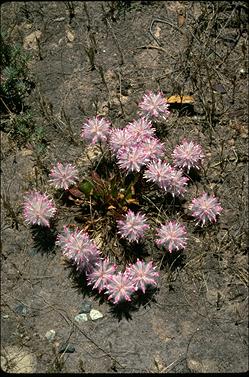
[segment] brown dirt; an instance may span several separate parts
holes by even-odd
[[[33,111],[35,124],[44,130],[44,139],[20,146],[6,133],[1,131],[2,181],[2,253],[1,296],[2,306],[1,329],[2,369],[10,371],[15,367],[7,361],[16,350],[34,356],[26,370],[40,372],[102,373],[158,372],[162,373],[195,372],[246,372],[248,368],[248,280],[247,259],[248,243],[248,34],[245,2],[133,1],[129,7],[122,2],[9,2],[3,4],[1,10],[2,26],[15,42],[19,41],[33,55],[30,67],[36,86],[26,101]],[[62,261],[60,251],[48,243],[39,249],[29,227],[23,223],[21,208],[24,192],[31,188],[49,192],[47,174],[52,162],[59,160],[75,163],[83,172],[86,167],[85,148],[79,136],[81,126],[86,116],[98,114],[107,116],[115,126],[124,126],[136,116],[137,104],[146,89],[163,91],[165,95],[192,95],[195,101],[193,113],[174,112],[169,121],[160,128],[160,137],[166,144],[169,157],[173,147],[184,137],[192,138],[204,147],[206,158],[200,181],[193,185],[186,199],[204,190],[214,192],[219,198],[224,209],[217,224],[199,232],[191,221],[187,222],[191,238],[181,262],[166,263],[161,267],[159,289],[151,302],[123,315],[118,315],[108,304],[85,292]],[[105,317],[94,322],[90,320],[79,325],[74,320],[85,297],[92,302],[93,308],[101,311]],[[58,228],[74,219],[74,215],[68,211],[59,213]],[[59,353],[60,342],[68,342],[76,348],[73,353]],[[56,333],[54,341],[49,343],[44,334],[53,328]],[[25,305],[27,312],[19,315],[16,308],[18,304]],[[70,20],[68,6],[74,7],[75,15]],[[103,245],[104,250],[110,250],[110,245]],[[88,58],[94,53],[94,61]]]

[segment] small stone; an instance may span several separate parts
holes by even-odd
[[[84,301],[80,307],[80,309],[79,313],[88,313],[90,312],[92,307],[92,303],[89,301]]]
[[[3,315],[2,318],[4,319],[8,319],[10,317],[7,315]]]
[[[59,350],[59,353],[74,353],[75,351],[75,347],[69,344],[66,344],[64,343]]]
[[[215,84],[214,83],[213,90],[213,91],[221,94],[225,94],[226,92],[226,91],[223,85],[219,83]]]
[[[235,141],[232,137],[232,139],[229,139],[227,142],[227,144],[231,146],[235,145]]]
[[[34,153],[33,152],[31,149],[23,148],[20,153],[22,155],[20,156],[27,157],[25,156],[30,156]]]
[[[28,309],[26,305],[22,304],[18,304],[17,306],[16,304],[15,311],[16,313],[23,316],[26,316],[28,312]]]
[[[245,139],[248,138],[248,134],[246,133],[241,133],[240,137],[241,135],[241,138]]]
[[[98,319],[103,318],[103,314],[97,310],[93,309],[90,311],[90,317],[93,321]]]
[[[61,18],[57,18],[52,21],[56,22],[60,22],[65,20],[65,17],[59,17]]]
[[[75,34],[71,31],[70,30],[66,30],[66,35],[69,42],[73,42],[75,38]]]
[[[52,330],[47,331],[45,335],[45,338],[50,342],[54,340],[56,332],[54,332],[56,331],[52,329]]]
[[[75,316],[74,320],[79,323],[84,322],[86,322],[88,319],[86,314],[84,313],[82,313],[80,314],[76,316]]]

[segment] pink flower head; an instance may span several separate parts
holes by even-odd
[[[186,177],[182,175],[182,171],[180,170],[172,169],[172,170],[169,174],[167,180],[167,182],[165,182],[164,189],[172,194],[172,196],[182,196],[187,190],[186,186],[189,179],[189,178]]]
[[[50,227],[49,220],[53,217],[56,212],[56,209],[53,202],[46,194],[35,191],[26,194],[24,198],[23,209],[23,215],[26,223],[29,224],[35,225],[35,224],[43,226]]]
[[[57,188],[63,188],[66,190],[68,189],[70,185],[75,184],[78,179],[78,172],[75,166],[74,166],[70,164],[65,164],[63,165],[62,163],[58,162],[52,169],[49,175],[52,178],[49,180],[50,184],[51,184]]]
[[[168,178],[171,173],[172,173],[173,169],[168,163],[164,162],[161,160],[155,160],[153,161],[152,161],[148,164],[143,176],[146,180],[155,183],[161,188],[166,190],[169,187],[171,183]]]
[[[143,237],[145,232],[149,227],[150,226],[146,223],[147,219],[146,219],[144,214],[140,214],[139,211],[136,215],[133,211],[129,210],[128,211],[125,216],[125,220],[119,220],[117,221],[118,227],[118,232],[121,236],[122,238],[126,238],[129,242],[133,242],[133,241],[137,242]]]
[[[188,173],[191,167],[199,169],[200,166],[204,157],[201,146],[197,144],[196,145],[193,141],[187,142],[189,141],[184,140],[180,145],[176,146],[172,154],[175,166],[180,168],[187,169]]]
[[[109,146],[111,150],[113,153],[117,153],[121,148],[129,148],[133,146],[134,144],[134,140],[131,135],[128,131],[127,128],[122,128],[124,129],[113,129],[110,131],[109,142]]]
[[[157,232],[158,239],[155,241],[157,245],[166,247],[169,251],[171,254],[173,250],[177,250],[184,249],[186,246],[187,239],[186,234],[186,230],[185,226],[175,221],[171,221],[161,225]]]
[[[157,286],[157,279],[156,279],[159,275],[159,273],[155,271],[156,267],[153,266],[153,262],[151,261],[147,263],[138,259],[137,258],[137,262],[135,264],[131,264],[126,268],[126,272],[129,277],[130,275],[130,277],[132,281],[135,286],[136,290],[141,289],[143,293],[145,293],[146,287],[149,286]]]
[[[139,108],[141,109],[140,114],[143,115],[153,118],[160,119],[166,119],[169,115],[170,113],[168,109],[169,107],[169,103],[168,105],[166,99],[161,91],[156,94],[150,91],[149,91],[143,96],[142,100],[139,104]]]
[[[164,144],[160,142],[160,140],[155,137],[150,137],[141,142],[140,146],[151,161],[154,160],[162,159],[165,153],[165,148]]]
[[[143,117],[140,118],[128,124],[126,128],[133,141],[137,141],[135,142],[138,143],[142,142],[148,138],[153,137],[156,131],[156,129],[152,127],[152,123],[147,118]]]
[[[202,223],[201,226],[202,226],[207,222],[209,221],[213,223],[217,221],[216,217],[221,213],[222,209],[223,209],[218,201],[218,200],[214,195],[210,195],[210,197],[207,193],[203,193],[200,197],[196,198],[193,199],[191,204],[190,204],[189,208],[192,212],[192,216],[197,220],[197,224]]]
[[[136,146],[129,148],[121,148],[117,154],[117,162],[120,168],[125,170],[128,172],[126,173],[137,171],[135,172],[139,172],[144,165],[149,162],[149,159],[144,151],[140,146],[141,145],[136,145]]]
[[[89,274],[87,275],[88,285],[93,285],[93,289],[98,289],[99,294],[100,293],[106,289],[107,285],[110,281],[111,277],[115,274],[116,269],[116,265],[115,265],[111,263],[110,262],[108,258],[104,258],[99,260]]]
[[[110,132],[110,128],[111,122],[108,120],[104,118],[97,115],[97,116],[90,118],[83,124],[80,136],[84,139],[93,144],[95,144],[98,142],[106,142]]]
[[[153,160],[148,164],[143,176],[147,181],[151,181],[159,186],[159,187],[167,192],[169,192],[174,196],[178,196],[183,195],[186,191],[186,186],[189,179],[181,174],[183,173],[179,170],[174,169],[171,165],[159,159],[157,160]]]
[[[130,278],[126,273],[119,272],[115,275],[111,276],[110,280],[107,286],[107,290],[105,293],[109,295],[107,300],[110,300],[115,304],[119,303],[123,301],[131,301],[131,296],[135,290],[135,287],[132,280]]]
[[[70,231],[65,225],[64,228],[64,233],[58,235],[57,238],[56,244],[61,247],[63,254],[66,258],[74,263],[77,267],[77,269],[82,270],[91,271],[92,269],[99,260],[99,256],[100,252],[94,242],[90,239],[88,234],[82,230],[76,228],[74,231]]]

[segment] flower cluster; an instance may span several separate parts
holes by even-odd
[[[90,118],[83,124],[80,136],[88,142],[95,144],[95,143],[100,142],[106,142],[109,135],[111,122],[103,117],[97,116],[96,117]]]
[[[167,104],[167,102],[162,92],[159,92],[156,94],[150,91],[148,91],[143,97],[141,102],[139,103],[140,113],[141,114],[157,120],[166,120],[170,113],[168,107],[169,109],[169,104]]]
[[[142,117],[128,124],[124,129],[115,129],[111,131],[108,143],[111,151],[117,158],[117,163],[120,168],[128,173],[133,172],[138,172],[151,161],[163,157],[165,153],[165,147],[155,135],[156,130],[152,127],[152,123],[146,117]]]
[[[124,129],[115,128],[117,129],[112,129],[110,132],[109,143],[109,147],[111,151],[115,156],[120,149],[124,148],[128,148],[133,145],[134,140],[132,140],[132,138],[127,129],[128,128],[122,128]]]
[[[169,115],[169,106],[162,93],[153,93],[149,91],[143,97],[139,105],[139,117],[128,124],[123,128],[112,128],[109,120],[98,115],[87,119],[82,127],[80,135],[82,139],[91,144],[104,143],[109,150],[121,173],[129,174],[133,184],[144,180],[159,187],[162,193],[182,197],[186,193],[189,180],[187,174],[191,168],[200,168],[204,158],[202,147],[193,141],[184,140],[174,148],[172,155],[172,163],[168,162],[165,155],[165,146],[156,135],[156,130],[151,122],[166,120]],[[118,271],[118,267],[110,261],[109,256],[102,256],[101,251],[85,230],[77,228],[71,229],[64,225],[64,230],[57,235],[56,245],[61,248],[63,256],[74,265],[80,273],[84,273],[88,284],[93,289],[107,296],[108,300],[115,304],[125,301],[131,301],[136,292],[145,293],[148,287],[157,287],[159,274],[152,262],[139,259],[134,263],[130,263],[123,271]],[[133,198],[122,207],[122,217],[116,218],[117,233],[121,239],[125,239],[130,243],[137,243],[143,241],[147,233],[155,235],[155,244],[170,253],[186,249],[188,240],[187,227],[174,219],[159,225],[157,229],[150,229],[148,218],[139,209],[136,213],[129,208],[124,212],[124,208],[132,203]],[[31,191],[25,195],[23,205],[23,213],[24,219],[27,224],[50,227],[50,220],[56,215],[56,208],[54,202],[47,195],[37,191]],[[216,197],[205,192],[201,196],[194,198],[188,208],[197,225],[205,226],[207,223],[215,223],[222,210],[221,205]],[[49,183],[57,189],[72,190],[71,185],[80,184],[79,172],[73,164],[57,162],[52,168],[49,175]],[[101,177],[95,183],[101,185]]]
[[[92,289],[97,289],[100,294],[103,290],[105,290],[112,277],[115,273],[116,269],[116,265],[111,263],[108,258],[103,258],[105,259],[100,259],[95,265],[89,274],[87,275],[88,285],[92,285]]]
[[[156,266],[153,266],[153,262],[151,261],[147,263],[138,259],[137,260],[135,264],[129,264],[127,268],[126,269],[126,273],[131,279],[132,280],[136,290],[142,290],[143,294],[148,286],[152,286],[153,287],[157,286],[157,278],[159,274],[156,270]]]
[[[24,199],[23,208],[23,215],[26,223],[33,225],[39,225],[47,227],[51,227],[49,221],[56,213],[56,209],[52,200],[46,194],[35,191],[27,193]]]
[[[158,239],[157,237],[156,242],[157,246],[162,246],[166,248],[170,253],[175,250],[180,250],[185,248],[186,246],[187,240],[186,233],[187,235],[186,227],[182,224],[179,223],[175,221],[170,221],[166,223],[161,225],[157,232]]]
[[[116,304],[123,301],[131,301],[132,294],[140,289],[141,289],[144,294],[147,287],[151,286],[156,287],[159,273],[155,271],[156,267],[152,266],[152,262],[147,263],[137,260],[136,264],[131,264],[126,268],[125,272],[117,272],[117,266],[110,262],[109,258],[101,258],[99,250],[93,241],[90,239],[88,234],[82,230],[76,229],[72,232],[65,225],[64,232],[58,235],[56,243],[62,250],[63,255],[71,262],[75,265],[78,270],[86,274],[88,285],[92,286],[92,289],[96,289],[100,293],[108,294],[108,300]]]
[[[76,167],[71,164],[63,164],[59,162],[57,162],[57,163],[52,169],[49,175],[51,179],[48,181],[56,188],[62,188],[66,190],[68,189],[70,185],[75,184],[78,179],[78,172],[76,168]]]
[[[159,274],[156,270],[156,268],[151,261],[147,263],[138,259],[136,263],[129,265],[124,272],[116,271],[116,265],[111,263],[107,257],[98,261],[89,274],[87,274],[88,285],[92,285],[92,289],[97,289],[99,293],[103,293],[108,295],[108,300],[113,302],[115,304],[125,301],[130,301],[134,292],[141,290],[145,294],[147,287],[156,287],[158,282],[157,281]]]
[[[129,173],[130,172],[139,172],[144,165],[149,162],[149,160],[146,154],[142,148],[141,149],[140,145],[136,145],[131,148],[128,147],[120,149],[117,154],[118,164],[120,168],[125,170]]]
[[[197,220],[197,224],[201,223],[201,226],[205,225],[205,223],[209,222],[209,221],[213,223],[217,221],[217,215],[220,215],[222,208],[217,198],[213,195],[208,195],[207,193],[203,193],[200,197],[196,198],[193,199],[192,202],[189,207],[192,213],[192,216]]]
[[[186,186],[188,181],[187,177],[183,175],[181,170],[177,170],[173,168],[170,164],[159,159],[150,162],[147,167],[143,175],[146,180],[157,184],[163,190],[170,193],[174,196],[180,196],[184,194],[187,190]]]
[[[119,220],[117,221],[118,227],[118,232],[121,236],[121,238],[126,238],[129,242],[133,242],[133,241],[137,242],[143,237],[146,230],[149,229],[149,225],[147,224],[147,220],[144,214],[139,213],[135,214],[133,211],[129,210],[128,211],[125,216],[124,220]]]
[[[63,255],[70,261],[75,264],[78,270],[84,271],[90,271],[93,267],[99,260],[100,256],[100,252],[94,242],[90,239],[88,234],[82,230],[76,229],[74,231],[70,231],[68,227],[64,226],[64,232],[58,235],[57,238],[56,244],[60,246],[62,250]]]
[[[156,130],[152,125],[151,121],[150,121],[144,117],[141,117],[128,124],[126,128],[133,141],[134,144],[134,142],[137,144],[145,142],[143,141],[149,138],[154,137]]]
[[[122,272],[118,272],[117,274],[112,276],[112,277],[109,281],[106,292],[105,292],[108,296],[108,300],[112,301],[115,304],[119,303],[123,301],[131,301],[131,297],[133,293],[134,293],[136,289],[134,284],[132,280],[126,273]]]
[[[201,164],[204,157],[201,146],[197,144],[192,141],[188,142],[189,141],[184,140],[181,144],[176,146],[173,152],[172,157],[173,155],[174,164],[176,167],[186,169],[188,173],[190,169],[190,168],[194,168],[199,169]]]

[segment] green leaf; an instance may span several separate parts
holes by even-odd
[[[89,197],[89,196],[93,194],[94,188],[94,184],[89,180],[85,180],[81,182],[80,181],[78,188],[79,186],[80,191],[84,193],[85,195]]]

